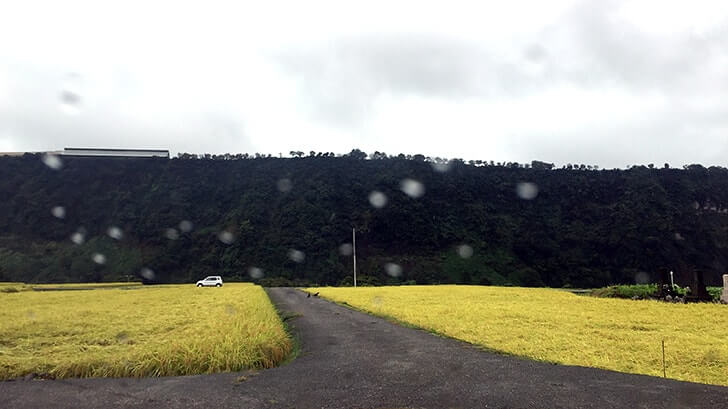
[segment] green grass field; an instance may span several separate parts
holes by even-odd
[[[49,374],[57,378],[185,375],[270,367],[282,362],[291,350],[292,344],[276,311],[262,288],[254,285],[230,283],[221,288],[197,288],[192,285],[142,286],[81,291],[40,291],[0,292],[0,380],[12,379],[32,372]]]
[[[442,285],[438,286],[418,286],[339,288],[326,287],[306,289],[311,292],[320,292],[321,296],[362,310],[497,351],[542,361],[601,368],[630,373],[663,376],[661,342],[665,340],[667,376],[675,379],[728,386],[728,306],[716,304],[672,304],[653,301],[638,301],[589,297],[552,289]]]

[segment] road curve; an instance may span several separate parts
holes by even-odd
[[[0,382],[0,408],[85,408],[118,407],[156,408],[165,407],[320,408],[679,408],[728,408],[728,388],[588,368],[547,364],[485,352],[468,344],[397,325],[305,294],[292,288],[268,289],[270,297],[284,315],[300,315],[287,321],[302,347],[299,356],[289,364],[265,371],[179,377],[131,379],[73,379],[53,381],[26,381]]]

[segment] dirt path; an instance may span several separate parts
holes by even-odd
[[[147,379],[77,379],[57,381],[0,382],[0,408],[44,407],[180,407],[367,408],[438,408],[447,407],[480,408],[728,408],[728,388],[689,383],[587,368],[552,365],[488,353],[464,343],[407,328],[312,297],[294,289],[281,288],[268,290],[270,297],[284,314],[302,314],[288,321],[301,344],[301,352],[297,359],[281,367],[258,372]]]

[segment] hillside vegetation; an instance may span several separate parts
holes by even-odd
[[[91,282],[102,281],[191,282],[211,273],[230,279],[276,280],[280,283],[339,284],[351,274],[351,256],[345,244],[351,242],[352,227],[357,228],[357,253],[361,278],[369,283],[451,283],[594,288],[612,284],[654,281],[656,269],[663,266],[675,271],[676,284],[690,285],[693,267],[706,270],[706,285],[718,285],[728,263],[728,169],[695,165],[682,169],[635,167],[628,170],[598,170],[584,166],[555,169],[536,161],[533,166],[438,160],[417,155],[391,157],[378,153],[369,157],[357,150],[341,158],[328,154],[289,158],[230,156],[199,158],[188,155],[173,159],[110,159],[64,158],[60,170],[47,167],[39,154],[0,160],[0,281],[39,282]],[[387,198],[383,208],[371,205],[369,196],[377,190]]]

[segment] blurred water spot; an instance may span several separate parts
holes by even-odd
[[[648,274],[645,272],[638,272],[635,276],[635,282],[638,284],[646,284],[650,282],[650,278]]]
[[[102,265],[106,263],[106,256],[100,253],[94,253],[92,256],[92,260],[97,264],[98,264]]]
[[[62,161],[59,156],[51,153],[45,153],[41,158],[42,162],[47,166],[52,169],[57,170],[61,169],[63,165]]]
[[[677,233],[674,233],[674,239],[676,240],[680,240],[678,241],[684,240],[684,238],[679,232],[675,232]]]
[[[64,81],[59,92],[59,98],[60,108],[64,113],[73,115],[80,113],[81,101],[81,77],[77,74],[69,74]]]
[[[35,319],[36,314],[35,313],[33,310],[28,310],[26,314],[29,319]]]
[[[292,183],[290,179],[286,178],[282,178],[277,181],[277,187],[280,192],[289,192],[292,188]]]
[[[185,233],[190,232],[193,228],[193,223],[188,220],[184,220],[179,223],[179,230]]]
[[[66,213],[66,209],[62,206],[56,206],[51,209],[51,214],[55,217],[61,219],[65,218]]]
[[[256,267],[250,267],[248,270],[248,274],[254,279],[259,279],[263,277],[264,273],[263,269]]]
[[[343,256],[351,256],[353,253],[353,248],[352,244],[348,243],[346,243],[339,246],[339,253]]]
[[[383,300],[381,296],[376,296],[372,298],[372,304],[376,306],[381,306],[383,302]]]
[[[123,232],[119,227],[115,226],[112,226],[107,229],[107,235],[112,238],[116,240],[121,240],[123,237]]]
[[[433,169],[437,172],[443,173],[449,171],[451,165],[452,164],[448,161],[444,162],[432,162],[431,165]]]
[[[473,254],[473,248],[467,244],[463,244],[463,245],[458,246],[456,250],[458,254],[460,257],[465,259],[470,258]]]
[[[539,44],[532,44],[524,50],[524,54],[527,59],[535,63],[540,63],[544,61],[547,56],[547,52],[545,48]]]
[[[305,255],[302,251],[294,249],[290,249],[288,253],[288,258],[293,261],[297,263],[302,263],[305,259]]]
[[[376,208],[381,208],[385,206],[388,200],[385,194],[379,191],[374,191],[370,193],[369,197],[369,201],[372,206]]]
[[[145,267],[140,270],[140,274],[144,279],[149,280],[153,280],[155,279],[155,275],[154,271],[149,268]]]
[[[73,233],[70,237],[71,241],[76,244],[79,245],[84,243],[85,239],[85,235],[82,233],[77,231]]]
[[[400,187],[402,191],[410,197],[414,198],[418,198],[425,194],[425,187],[421,182],[411,179],[405,179],[401,181]]]
[[[536,184],[528,182],[517,183],[516,190],[517,196],[522,199],[527,200],[531,200],[535,198],[538,194],[538,188]]]
[[[232,244],[234,241],[234,236],[231,232],[227,231],[223,231],[218,234],[218,239],[225,244]]]
[[[179,238],[179,234],[177,230],[173,228],[167,228],[164,234],[166,238],[172,240],[176,240]]]
[[[236,309],[233,305],[229,304],[226,304],[225,309],[226,313],[230,315],[234,315],[236,313]]]
[[[397,277],[401,276],[402,272],[402,268],[399,264],[388,262],[390,263],[386,263],[384,267],[387,274],[392,277]]]

